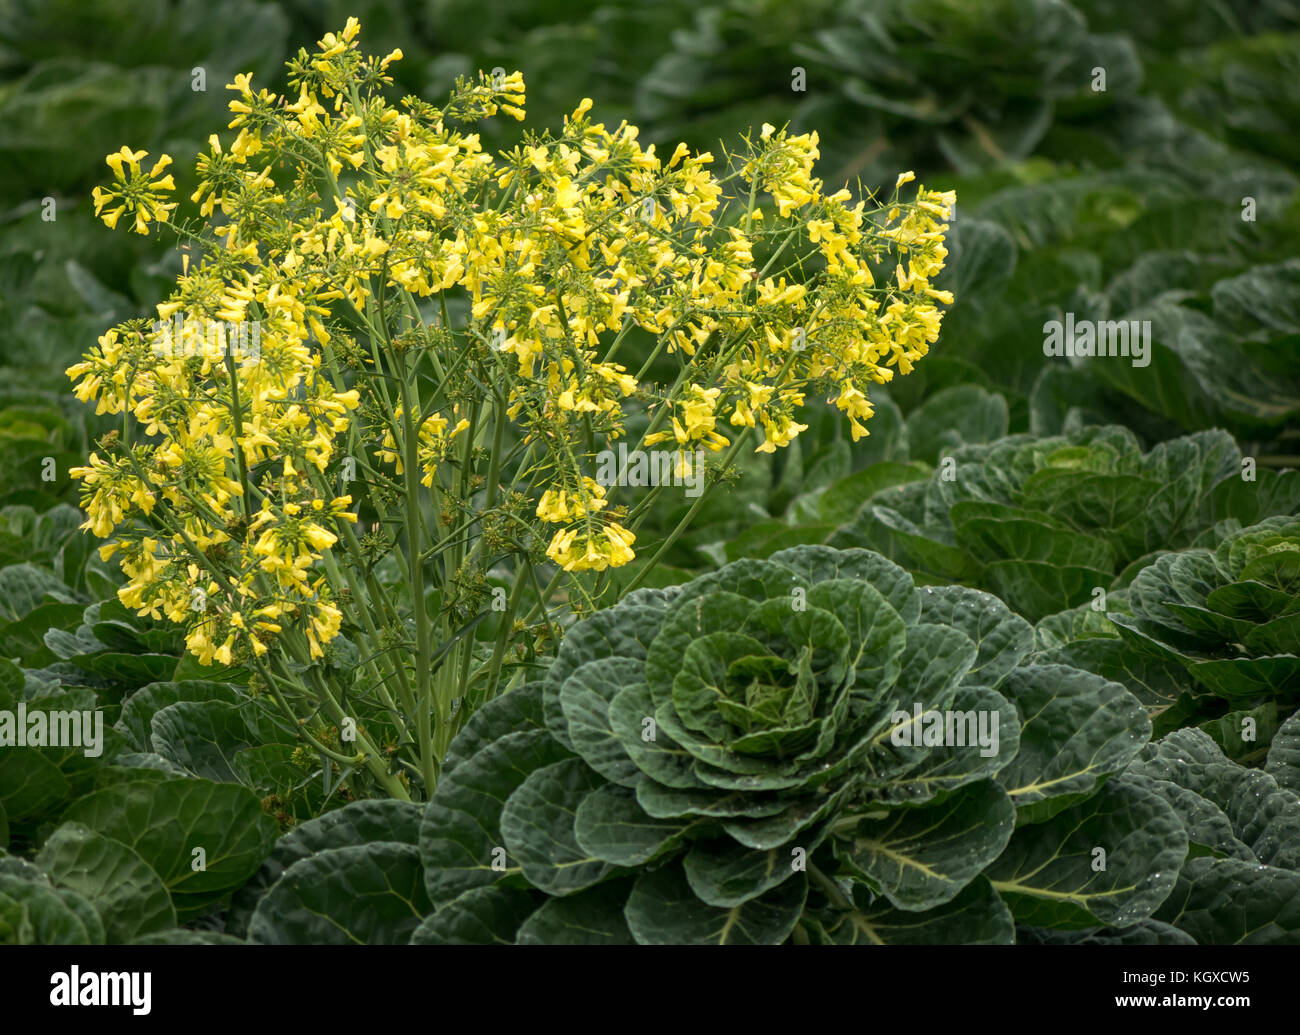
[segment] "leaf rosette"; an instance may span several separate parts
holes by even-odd
[[[1266,698],[1292,703],[1300,696],[1300,518],[1280,515],[1228,533],[1214,549],[1195,549],[1161,556],[1133,579],[1129,602],[1133,615],[1111,615],[1122,636],[1132,645],[1185,666],[1189,674],[1208,691],[1235,704]]]
[[[1020,433],[988,443],[962,445],[948,452],[930,481],[913,481],[876,492],[828,541],[833,546],[873,545],[925,581],[958,581],[991,591],[1032,621],[1090,601],[1096,588],[1121,589],[1162,550],[1198,547],[1218,522],[1232,517],[1244,521],[1296,508],[1298,482],[1273,471],[1261,472],[1258,483],[1243,483],[1241,450],[1225,431],[1205,431],[1164,442],[1144,453],[1135,435],[1125,428],[1109,425],[1046,438]]]
[[[1176,813],[1189,841],[1189,857],[1172,892],[1151,919],[1130,929],[1125,936],[1132,943],[1265,944],[1300,944],[1300,716],[1293,716],[1279,727],[1260,768],[1248,768],[1227,757],[1204,730],[1181,729],[1145,746],[1122,778],[1160,796]],[[1066,943],[1116,940],[1115,933],[1097,929],[1068,932],[1024,929],[1021,940]]]
[[[1032,628],[989,594],[959,587],[915,588],[908,573],[873,552],[800,546],[763,560],[742,560],[674,589],[639,591],[572,628],[544,679],[492,701],[472,717],[452,746],[446,771],[421,825],[421,847],[430,899],[437,908],[415,940],[583,940],[657,942],[780,942],[791,936],[811,902],[851,904],[844,891],[852,881],[882,910],[928,910],[956,899],[1004,849],[1015,826],[1018,801],[993,778],[1017,756],[1020,724],[1015,706],[996,690],[1032,647]],[[922,734],[934,715],[990,718],[996,737],[940,743]],[[1046,669],[1028,681],[1043,685],[1060,676]],[[988,904],[990,889],[969,892]]]

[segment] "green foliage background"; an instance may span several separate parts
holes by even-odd
[[[587,95],[607,124],[629,119],[664,152],[681,140],[704,150],[762,121],[820,132],[823,179],[877,189],[905,169],[959,197],[945,284],[957,294],[935,351],[878,401],[869,439],[853,445],[834,415],[814,405],[808,433],[775,457],[750,458],[730,492],[704,509],[651,585],[669,586],[731,562],[814,543],[881,551],[923,585],[956,583],[992,592],[1035,626],[1031,662],[1070,665],[1124,685],[1155,736],[1110,791],[1179,818],[1190,847],[1176,887],[1154,914],[1077,934],[1006,889],[1018,862],[1005,854],[924,928],[934,940],[999,939],[1037,940],[1300,941],[1300,808],[1295,710],[1300,691],[1296,557],[1300,420],[1300,6],[1289,0],[854,0],[570,3],[557,0],[283,0],[0,0],[0,706],[101,707],[111,728],[102,760],[37,748],[0,754],[0,941],[328,940],[355,921],[361,941],[564,935],[559,897],[535,915],[537,887],[433,913],[427,839],[417,807],[369,800],[345,805],[337,774],[304,763],[293,738],[240,689],[245,677],[181,660],[178,637],[120,607],[113,576],[81,532],[68,472],[105,428],[70,396],[62,371],[111,323],[149,312],[181,265],[165,239],[110,233],[90,216],[90,188],[104,177],[103,155],[125,144],[184,157],[227,119],[225,83],[242,70],[274,88],[286,56],[357,15],[370,51],[402,47],[398,87],[435,98],[459,75],[499,67],[524,71],[530,125],[555,125]],[[1078,319],[1151,321],[1152,363],[1044,358],[1043,324],[1072,311]],[[870,897],[807,930],[835,942],[896,928]],[[1238,542],[1267,542],[1266,594],[1223,566],[1193,577]],[[168,827],[178,825],[210,845],[207,873],[197,880]],[[583,891],[599,916],[617,915],[618,881]],[[288,920],[304,902],[340,922],[303,930]],[[1103,822],[1108,805],[1098,796],[1070,804]],[[375,889],[365,912],[347,913],[356,887]],[[504,147],[518,128],[493,126],[484,144]],[[662,528],[672,527],[681,500],[660,505]],[[1240,739],[1242,717],[1257,722],[1257,740]],[[1253,483],[1238,477],[1244,457],[1259,468]],[[1108,593],[1104,611],[1090,606],[1095,586]],[[1036,843],[1017,833],[1024,863]]]

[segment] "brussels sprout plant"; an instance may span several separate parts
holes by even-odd
[[[671,590],[643,590],[572,628],[545,678],[484,706],[453,744],[443,782],[423,817],[419,839],[428,896],[435,909],[414,934],[416,941],[775,943],[786,941],[1012,941],[1014,916],[1053,926],[1127,926],[1146,919],[1171,888],[1187,848],[1177,817],[1158,795],[1130,783],[1105,783],[1134,757],[1151,729],[1139,702],[1121,686],[1075,668],[1021,664],[1033,645],[1032,627],[987,593],[960,587],[916,587],[905,571],[871,551],[800,546],[762,561],[742,560]]]
[[[1228,534],[1213,550],[1201,549],[1163,555],[1136,576],[1129,595],[1133,616],[1116,615],[1112,619],[1123,636],[1138,647],[1180,663],[1202,689],[1235,703],[1247,703],[1261,697],[1277,698],[1293,706],[1300,694],[1300,518],[1278,516]]]

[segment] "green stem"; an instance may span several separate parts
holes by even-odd
[[[853,903],[846,897],[841,889],[832,879],[827,876],[815,865],[810,862],[808,866],[809,877],[826,895],[829,900],[840,909],[850,910],[854,908]]]
[[[431,671],[431,643],[430,626],[424,594],[424,581],[420,539],[418,443],[413,419],[414,403],[407,381],[407,372],[403,362],[399,384],[402,400],[402,425],[405,454],[403,475],[405,482],[405,505],[408,570],[416,628],[416,677],[418,689],[418,708],[416,717],[422,773],[427,793],[432,794],[436,778],[432,738],[431,715],[433,706]]]
[[[623,596],[631,592],[639,586],[686,529],[718,483],[714,482],[704,489],[683,518],[672,531],[649,561],[623,590]],[[724,468],[733,461],[740,448],[748,439],[752,428],[744,428],[725,456],[723,462]]]

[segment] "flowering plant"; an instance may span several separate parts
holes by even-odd
[[[254,691],[271,695],[314,751],[399,798],[428,798],[450,739],[468,712],[547,662],[564,620],[641,583],[760,428],[759,452],[774,452],[805,430],[795,417],[809,394],[826,395],[847,417],[856,440],[872,412],[867,387],[909,371],[936,338],[949,293],[930,286],[942,266],[952,194],[919,189],[913,202],[900,199],[907,172],[880,204],[825,190],[812,171],[819,140],[765,125],[713,174],[713,156],[680,146],[665,161],[639,142],[636,126],[597,124],[585,98],[557,133],[527,132],[513,151],[486,155],[471,124],[501,113],[524,120],[525,87],[519,72],[459,80],[446,105],[383,97],[398,50],[380,58],[360,54],[352,20],[287,63],[290,92],[280,96],[235,76],[231,141],[214,134],[196,163],[198,219],[177,220],[169,161],[125,148],[108,158],[114,183],[94,191],[95,211],[111,228],[125,216],[135,232],[170,226],[182,245],[181,275],[155,321],[132,320],[111,329],[70,373],[79,398],[123,419],[80,469],[87,523],[127,577],[118,597],[140,614],[185,625],[188,648],[203,664],[246,665]],[[701,477],[705,487],[676,529],[617,588],[609,572],[636,559],[638,521],[663,486],[620,500],[621,477],[593,479],[598,452],[614,442],[669,446],[677,473]]]

